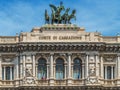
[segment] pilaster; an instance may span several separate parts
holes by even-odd
[[[33,69],[33,77],[37,76],[35,74],[36,69],[35,71],[35,62],[36,64],[35,58],[35,54],[32,55],[32,59]]]
[[[72,81],[71,72],[71,55],[73,54],[69,53],[68,54],[68,83],[67,81],[68,85],[68,86],[72,85]]]
[[[104,78],[103,74],[104,76],[103,71],[104,73],[103,61],[103,56],[100,57],[100,63],[101,61],[100,66],[101,64],[101,70],[100,68],[101,72],[100,70],[101,74],[101,78],[103,79]]]
[[[0,53],[0,80],[2,80],[2,67],[1,62],[2,64],[2,58]]]
[[[51,53],[50,56],[50,86],[54,86],[54,77],[53,74],[54,76],[53,72],[54,74],[53,69],[53,58],[54,60],[53,55],[55,54]]]

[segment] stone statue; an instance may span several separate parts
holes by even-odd
[[[49,5],[51,9],[52,13],[51,12],[51,16],[50,18],[47,12],[47,10],[45,10],[45,23],[52,24],[56,23],[57,24],[68,24],[66,23],[71,24],[70,20],[74,18],[76,19],[75,15],[76,11],[77,10],[73,10],[71,14],[69,16],[68,12],[70,11],[70,8],[65,9],[63,5],[62,1],[58,7],[52,4]],[[61,14],[64,13],[61,11],[64,11],[65,10],[65,12],[62,16]]]
[[[26,71],[25,69],[26,73],[27,78],[28,77],[32,77],[33,76],[30,68],[26,67]]]

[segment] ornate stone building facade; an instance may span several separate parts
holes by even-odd
[[[103,36],[98,32],[86,32],[85,29],[72,24],[56,24],[50,25],[52,24],[47,24],[41,27],[37,27],[33,28],[31,32],[21,32],[20,35],[16,36],[0,36],[0,90],[36,90],[60,90],[58,89],[65,90],[92,90],[90,89],[99,90],[119,90],[120,82],[120,36]]]

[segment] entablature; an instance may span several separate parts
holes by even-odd
[[[29,51],[34,52],[38,51],[36,52],[43,51],[90,51],[105,52],[112,52],[116,53],[114,52],[119,53],[120,51],[120,46],[119,44],[115,44],[99,43],[87,43],[85,42],[81,43],[75,42],[77,43],[61,43],[63,42],[59,43],[50,43],[46,42],[46,43],[39,42],[36,42],[32,43],[24,43],[12,44],[6,45],[8,44],[0,44],[0,52],[23,52],[27,51],[27,52]]]

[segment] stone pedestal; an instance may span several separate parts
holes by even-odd
[[[50,86],[54,86],[54,79],[50,79]]]

